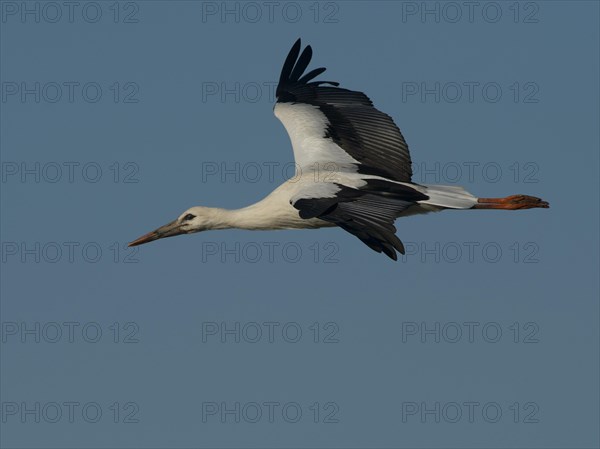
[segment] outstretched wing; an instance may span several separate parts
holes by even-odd
[[[394,260],[397,260],[396,250],[404,254],[404,246],[396,235],[395,220],[401,212],[414,205],[419,201],[429,199],[426,195],[408,186],[378,179],[369,179],[359,189],[338,184],[321,184],[323,190],[322,195],[318,196],[315,188],[310,192],[300,193],[297,197],[292,199],[292,205],[299,210],[300,217],[305,219],[318,218],[335,224],[354,235],[375,251],[384,253]]]
[[[335,170],[381,176],[401,182],[410,182],[412,175],[411,161],[408,147],[400,131],[390,116],[376,109],[370,99],[363,93],[336,87],[339,83],[327,81],[311,81],[326,70],[321,67],[304,74],[312,57],[312,49],[308,45],[300,55],[301,42],[299,38],[290,51],[283,66],[276,92],[277,100],[274,110],[275,114],[283,124],[291,139],[296,163],[304,170],[314,170],[325,164],[334,164]]]

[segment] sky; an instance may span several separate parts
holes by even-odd
[[[478,2],[206,2],[178,1],[16,2],[0,1],[1,298],[0,441],[1,448],[564,448],[591,448],[600,445],[599,423],[599,3],[590,1]],[[367,93],[377,107],[394,118],[410,146],[416,183],[460,185],[481,198],[527,193],[548,200],[552,208],[517,211],[450,211],[398,220],[395,227],[408,252],[395,263],[340,229],[273,231],[215,231],[167,239],[132,249],[126,244],[195,205],[239,208],[261,199],[294,172],[289,137],[272,112],[275,83],[287,52],[298,36],[315,51],[311,67],[327,66],[321,77]]]

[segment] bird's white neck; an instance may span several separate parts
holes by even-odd
[[[196,215],[201,215],[204,222],[202,228],[197,230],[207,230],[212,229],[217,230],[234,228],[250,230],[271,230],[284,229],[313,228],[327,226],[328,224],[316,219],[305,220],[300,218],[299,213],[290,203],[290,198],[294,192],[290,190],[295,188],[295,184],[285,183],[260,201],[243,208],[231,210],[218,208],[201,208]]]
[[[236,229],[257,230],[261,230],[278,229],[277,223],[273,223],[273,218],[264,208],[259,206],[260,202],[240,209],[229,210],[231,209],[210,208],[211,222],[208,229],[218,230],[236,228]]]

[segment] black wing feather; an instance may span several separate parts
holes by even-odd
[[[364,93],[341,88],[321,85],[326,84],[336,86],[340,83],[328,81],[309,81],[324,72],[325,68],[315,69],[302,76],[308,65],[312,56],[312,49],[308,45],[299,57],[301,44],[299,38],[290,51],[284,63],[276,93],[279,102],[290,103],[304,103],[317,106],[326,117],[329,123],[324,138],[329,138],[360,163],[358,173],[381,176],[400,182],[410,182],[412,177],[412,164],[408,147],[403,136],[391,117],[375,108],[371,100]]]
[[[290,76],[299,54],[301,46],[301,41],[299,38],[294,44],[290,50],[283,65],[278,85],[281,86],[285,85]],[[279,95],[279,87],[277,90],[277,95]]]
[[[290,80],[293,82],[298,82],[300,78],[308,66],[312,58],[312,48],[308,45],[303,51],[295,65],[290,76]]]
[[[325,71],[326,71],[326,68],[322,67],[321,67],[311,71],[298,80],[298,84],[302,84],[306,83],[311,80]]]
[[[338,184],[339,190],[333,198],[301,198],[294,202],[293,206],[298,209],[301,218],[316,218],[333,223],[357,237],[373,250],[384,254],[397,261],[397,251],[404,255],[405,250],[401,240],[395,235],[396,231],[394,223],[399,214],[415,204],[419,201],[428,199],[427,196],[408,186],[381,180],[369,180],[367,184],[359,189],[352,188]]]

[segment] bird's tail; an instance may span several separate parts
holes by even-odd
[[[420,185],[420,190],[430,198],[427,200],[419,201],[420,204],[426,204],[443,208],[458,209],[469,209],[474,207],[478,202],[478,198],[468,192],[462,187],[458,186],[438,185]]]

